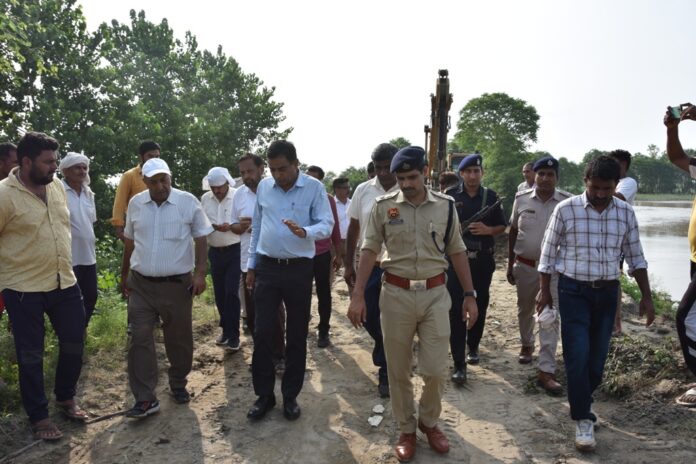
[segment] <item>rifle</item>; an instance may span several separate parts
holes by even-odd
[[[476,213],[468,219],[462,222],[461,225],[462,234],[466,233],[468,228],[472,223],[481,221],[487,217],[498,208],[504,199],[504,197],[500,197],[496,202],[483,208]]]

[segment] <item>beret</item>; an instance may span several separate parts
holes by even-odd
[[[477,166],[482,167],[483,161],[482,156],[476,152],[475,154],[471,154],[467,156],[461,161],[457,170],[461,171],[467,168]]]
[[[409,171],[415,169],[422,169],[425,165],[425,151],[422,147],[411,146],[409,147],[403,148],[397,152],[391,162],[390,169],[391,173]]]
[[[554,169],[557,173],[559,168],[559,164],[557,160],[550,156],[546,156],[534,162],[532,170],[536,172],[540,169],[545,168],[549,168]]]

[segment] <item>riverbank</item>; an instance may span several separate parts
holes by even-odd
[[[345,283],[337,281],[333,292],[332,345],[327,349],[316,348],[316,301],[313,306],[305,386],[298,400],[303,412],[298,422],[286,422],[278,407],[259,423],[249,423],[244,414],[255,398],[249,369],[253,347],[250,337],[245,335],[241,352],[229,356],[213,343],[218,329],[213,321],[197,320],[194,370],[188,378],[194,401],[187,405],[176,405],[166,394],[166,363],[162,345],[158,345],[161,372],[158,392],[163,411],[144,421],[135,423],[118,416],[84,427],[64,421],[51,411],[67,437],[57,444],[40,443],[8,463],[140,463],[157,464],[238,462],[261,463],[393,463],[392,445],[398,434],[388,402],[376,396],[376,370],[371,361],[371,340],[365,332],[353,329],[345,317],[348,301]],[[624,319],[625,336],[614,340],[605,388],[598,393],[595,406],[603,425],[597,435],[598,446],[595,454],[583,455],[573,447],[574,423],[569,419],[566,398],[549,396],[535,385],[535,367],[518,365],[519,338],[517,326],[514,288],[507,283],[501,261],[492,281],[489,315],[481,350],[481,365],[470,367],[467,387],[459,388],[446,382],[441,425],[453,445],[448,456],[436,456],[420,436],[415,462],[426,463],[569,463],[654,462],[669,456],[672,463],[691,463],[696,449],[696,411],[679,408],[673,401],[689,378],[673,343],[676,338],[672,322],[659,318],[655,328],[646,330],[628,307]],[[78,391],[83,405],[97,416],[125,409],[133,400],[128,392],[123,349],[88,357]],[[0,423],[1,456],[32,442],[22,412],[16,418]],[[367,423],[375,405],[384,405],[383,421],[375,428]],[[194,312],[211,312],[210,304],[198,299]],[[419,375],[412,378],[418,395],[423,387]],[[565,384],[562,368],[558,378]],[[671,370],[665,370],[663,364],[672,364]]]

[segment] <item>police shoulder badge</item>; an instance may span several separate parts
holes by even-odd
[[[400,212],[398,208],[394,207],[393,208],[389,208],[388,213],[389,220],[388,224],[393,225],[403,224],[403,219],[400,218]]]

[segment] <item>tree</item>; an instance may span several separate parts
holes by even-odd
[[[462,108],[453,143],[460,151],[472,153],[477,150],[484,156],[484,183],[506,197],[505,205],[509,206],[512,202],[516,188],[520,181],[520,169],[523,164],[532,160],[533,155],[527,152],[528,145],[537,140],[538,123],[539,117],[535,108],[522,100],[513,98],[504,93],[486,94],[471,100]]]
[[[367,171],[366,167],[355,167],[351,166],[345,170],[340,173],[338,177],[348,178],[350,183],[351,191],[354,192],[356,187],[361,183],[366,181],[368,178]]]
[[[407,147],[412,145],[410,141],[403,137],[398,137],[389,141],[389,143],[395,146],[399,149]]]

